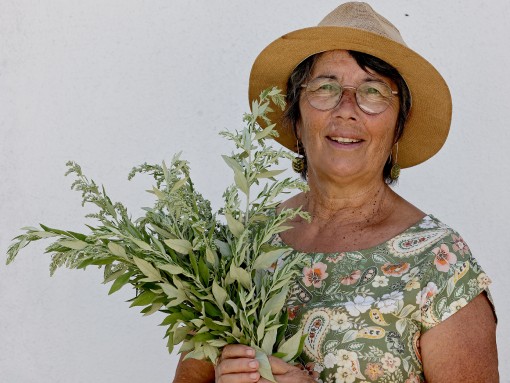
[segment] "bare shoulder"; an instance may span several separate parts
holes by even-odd
[[[424,371],[427,382],[434,383],[461,381],[466,383],[473,382],[481,383],[486,382],[494,383],[499,382],[497,349],[496,344],[496,322],[492,306],[485,293],[481,293],[468,304],[446,320],[422,335],[420,342]]]

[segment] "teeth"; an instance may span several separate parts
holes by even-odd
[[[340,143],[356,143],[361,141],[362,140],[348,138],[340,137],[329,137],[333,140]]]

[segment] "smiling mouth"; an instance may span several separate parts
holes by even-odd
[[[338,143],[346,145],[358,143],[362,141],[363,140],[350,138],[342,137],[334,137],[328,136],[329,139]]]

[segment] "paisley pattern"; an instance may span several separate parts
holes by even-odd
[[[453,314],[483,291],[490,295],[487,289],[491,281],[471,255],[469,248],[460,235],[434,217],[429,215],[402,233],[378,246],[360,251],[339,253],[311,253],[309,265],[304,268],[301,276],[294,281],[287,299],[287,308],[289,316],[289,336],[297,332],[307,334],[301,359],[302,363],[319,374],[319,382],[328,383],[378,382],[382,383],[397,382],[410,383],[424,381],[419,344],[421,335]]]

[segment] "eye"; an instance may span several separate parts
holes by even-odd
[[[318,94],[325,95],[333,95],[339,93],[340,85],[336,81],[329,79],[322,78],[318,78],[313,80],[308,84],[307,89],[309,93],[315,94],[320,95]]]
[[[359,92],[365,97],[381,99],[387,99],[391,98],[392,92],[391,88],[386,84],[382,82],[374,81],[370,81],[363,84],[359,86]]]
[[[381,95],[380,90],[372,86],[370,86],[365,89],[365,93],[368,95],[372,95],[374,96]]]

